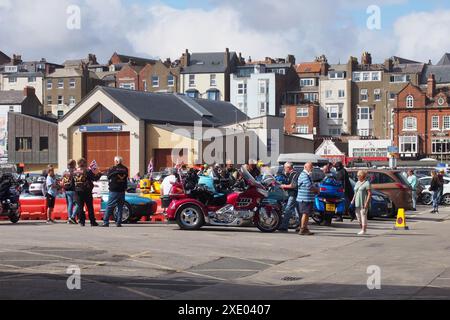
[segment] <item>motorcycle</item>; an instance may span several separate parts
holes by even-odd
[[[15,179],[12,175],[6,175],[6,174],[1,177],[0,188],[0,216],[4,216],[8,217],[11,222],[15,224],[15,223],[19,222],[21,214],[20,211],[20,195],[22,191],[21,189],[20,182]]]
[[[196,188],[192,190],[186,191],[182,182],[176,183],[173,187],[170,196],[172,201],[167,211],[167,218],[172,221],[176,221],[180,228],[184,230],[197,230],[206,225],[213,226],[227,226],[236,227],[249,225],[254,225],[262,232],[269,233],[274,232],[278,229],[281,222],[281,213],[278,206],[263,201],[268,197],[268,192],[261,183],[257,182],[251,175],[246,168],[242,167],[241,172],[242,180],[237,183],[228,194],[218,193],[214,184],[214,179],[210,177],[201,176]]]
[[[337,216],[343,217],[346,211],[346,203],[344,189],[341,183],[337,181],[332,177],[327,177],[319,184],[320,192],[315,199],[315,212],[312,218],[317,224],[328,226],[331,226],[333,218]]]

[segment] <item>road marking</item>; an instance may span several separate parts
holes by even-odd
[[[257,270],[253,269],[197,269],[194,271],[199,272],[259,272],[262,270],[256,269]]]
[[[117,287],[119,288],[144,297],[144,298],[148,298],[154,300],[161,300],[161,298],[159,297],[148,294],[145,293],[138,290],[132,289],[133,288],[121,287]]]
[[[144,251],[146,252],[142,252],[134,255],[128,256],[131,258],[139,258],[146,255],[151,254],[151,252],[149,251]]]

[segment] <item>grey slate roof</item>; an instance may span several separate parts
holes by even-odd
[[[225,73],[226,69],[225,62],[225,52],[213,52],[209,53],[192,53],[190,59],[190,65],[185,68],[182,73],[186,74],[205,73]],[[231,64],[237,57],[236,52],[230,52],[230,58]]]
[[[446,84],[450,83],[450,65],[426,65],[424,69],[424,72],[422,73],[421,84],[426,84],[430,74],[435,74],[436,84]]]
[[[18,78],[35,77],[44,77],[44,74],[41,72],[19,72],[15,73],[12,73],[4,74],[4,77],[7,78]]]
[[[437,64],[438,65],[450,65],[450,53],[445,53],[443,57],[441,59]]]
[[[403,58],[397,56],[394,56],[390,58],[396,62],[396,63],[401,64],[421,64],[421,62],[411,60]]]
[[[396,65],[394,66],[392,72],[404,73],[413,74],[417,74],[422,73],[422,72],[424,68],[425,64],[421,63],[415,64],[411,64],[407,63],[409,64],[404,64]]]
[[[147,64],[155,64],[157,61],[154,59],[150,59],[138,57],[130,56],[121,54],[117,54],[119,58],[122,62],[126,64],[132,61],[137,65],[144,66]]]
[[[23,92],[24,91],[16,91],[10,90],[12,91],[0,91],[0,105],[17,105],[22,104],[22,103],[26,98],[26,97]]]
[[[228,125],[247,120],[247,116],[230,103],[213,101],[201,99],[193,99],[186,96],[181,96],[172,94],[152,93],[128,90],[108,87],[97,87],[97,89],[102,91],[113,99],[134,116],[139,119],[154,123],[165,124],[191,125],[196,121],[202,121],[204,126],[219,126]]]

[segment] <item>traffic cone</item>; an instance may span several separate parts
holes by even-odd
[[[405,210],[403,209],[399,209],[396,221],[396,224],[394,228],[396,230],[409,230],[409,228],[406,224],[406,219]]]

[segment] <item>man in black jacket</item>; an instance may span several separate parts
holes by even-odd
[[[298,185],[299,174],[294,168],[292,163],[286,163],[284,166],[284,172],[288,179],[287,185],[281,185],[281,188],[287,192],[289,197],[285,207],[284,217],[279,229],[279,232],[288,232],[291,218],[294,212],[297,205],[297,201]]]
[[[109,227],[109,221],[110,217],[113,213],[114,210],[117,206],[116,226],[121,228],[122,224],[122,217],[123,209],[125,201],[125,196],[128,185],[129,169],[123,165],[123,158],[118,156],[114,158],[115,166],[109,169],[108,173],[109,187],[109,197],[106,211],[104,217],[104,222],[103,227]]]
[[[84,227],[86,218],[84,211],[84,207],[86,206],[88,210],[89,218],[92,227],[97,227],[98,223],[96,222],[94,209],[93,202],[93,198],[92,191],[94,186],[93,182],[100,179],[102,174],[98,172],[96,173],[92,171],[88,168],[87,159],[82,158],[77,161],[78,167],[73,173],[74,184],[75,192],[75,202],[77,206],[77,215],[79,219],[79,225]]]
[[[346,211],[351,215],[351,219],[352,221],[356,219],[356,216],[350,212],[349,207],[352,200],[354,196],[354,190],[351,184],[349,175],[342,162],[338,162],[335,164],[336,174],[336,180],[342,183],[342,185],[344,189],[346,200]],[[341,217],[337,220],[343,222],[342,217]]]

